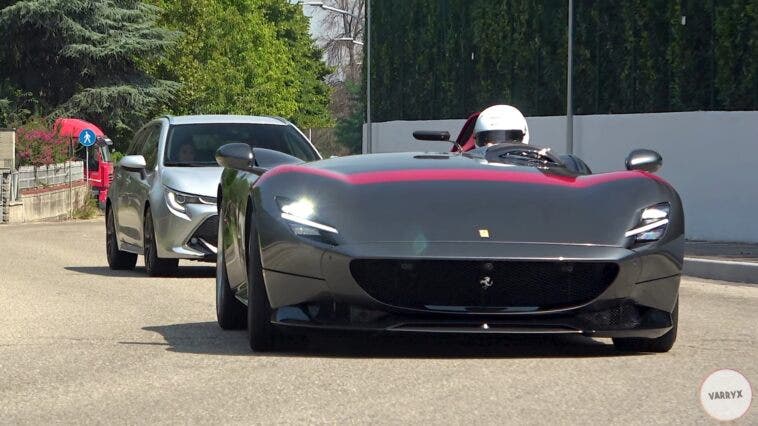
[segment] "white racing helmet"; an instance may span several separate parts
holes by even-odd
[[[474,136],[476,141],[476,145],[480,147],[495,143],[529,143],[529,134],[526,120],[521,112],[515,107],[508,105],[494,105],[481,112],[475,124],[474,131]]]

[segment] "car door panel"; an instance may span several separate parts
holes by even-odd
[[[132,250],[140,243],[139,219],[136,215],[137,207],[133,204],[135,199],[134,190],[141,176],[141,172],[134,172],[119,168],[115,181],[115,193],[116,193],[114,210],[117,224],[117,233],[119,241],[128,246],[127,249]],[[133,141],[127,151],[128,155],[140,154],[148,132],[148,128],[144,128],[137,132]]]
[[[153,182],[157,176],[157,170],[158,148],[161,135],[161,126],[159,122],[150,126],[148,135],[142,148],[141,154],[145,158],[146,164],[145,172],[133,181],[133,198],[131,202],[134,207],[133,212],[136,224],[135,230],[139,236],[138,241],[139,246],[144,249],[144,216]]]

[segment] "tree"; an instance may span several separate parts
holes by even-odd
[[[384,0],[372,2],[372,117],[375,121],[453,118],[462,118],[493,103],[512,103],[529,115],[563,115],[566,107],[567,1],[546,0]],[[758,0],[585,0],[574,3],[573,111],[578,114],[628,113],[703,110],[741,110],[758,108]]]
[[[365,117],[365,92],[364,79],[362,74],[363,58],[362,45],[354,42],[363,42],[364,24],[365,0],[326,0],[323,5],[336,9],[348,12],[348,14],[314,8],[314,19],[317,23],[319,30],[318,42],[324,51],[327,64],[333,67],[334,73],[326,78],[332,88],[330,107],[331,114],[337,120],[333,135],[346,153],[361,153],[362,139],[362,127]]]
[[[344,86],[346,91],[350,97],[349,101],[354,107],[350,113],[338,119],[335,128],[335,135],[337,142],[345,148],[347,152],[352,154],[361,153],[362,149],[362,127],[365,120],[365,97],[361,91],[362,85],[350,82],[346,82]]]
[[[15,86],[8,80],[4,81],[0,81],[0,128],[5,127],[18,127],[29,119],[34,115],[39,115],[38,101],[31,92],[23,92]]]
[[[175,82],[152,78],[140,68],[136,58],[144,61],[155,60],[174,43],[177,33],[156,27],[157,8],[135,0],[28,0],[3,3],[5,7],[0,12],[0,38],[7,42],[0,52],[0,81],[10,82],[20,93],[31,93],[38,102],[39,112],[45,115],[81,117],[102,125],[112,136],[127,136],[143,121],[169,102],[178,86]]]
[[[184,33],[177,47],[157,64],[146,64],[153,74],[166,79],[175,79],[183,84],[172,110],[176,114],[201,113],[228,113],[283,116],[302,126],[323,126],[331,123],[328,110],[329,88],[322,79],[331,71],[321,60],[321,51],[315,47],[308,34],[308,22],[298,5],[282,0],[150,0],[164,11],[159,22]]]
[[[333,70],[322,61],[323,51],[315,45],[309,34],[309,21],[304,15],[299,5],[293,4],[286,0],[263,0],[262,9],[266,21],[271,23],[275,26],[277,38],[284,42],[286,50],[294,66],[289,71],[291,80],[295,81],[297,105],[297,111],[289,117],[297,124],[304,127],[320,127],[332,125],[332,118],[329,111],[329,102],[331,90],[324,80]]]
[[[347,12],[351,14],[340,13],[328,10],[321,10],[318,15],[319,34],[318,41],[325,53],[327,64],[335,68],[335,73],[327,79],[334,85],[346,81],[358,82],[361,78],[362,46],[349,40],[362,42],[364,33],[364,22],[365,0],[325,0],[324,5]]]

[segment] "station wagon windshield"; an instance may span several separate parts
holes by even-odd
[[[318,159],[317,155],[307,140],[291,126],[283,125],[240,123],[211,123],[207,124],[194,124],[174,125],[170,129],[166,146],[164,164],[168,166],[216,166],[215,153],[218,148],[228,143],[245,143],[255,148],[264,148],[279,151],[293,156],[305,161],[312,161]]]

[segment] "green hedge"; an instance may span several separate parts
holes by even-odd
[[[372,121],[459,118],[494,103],[512,103],[530,116],[565,114],[567,0],[383,0],[372,2]],[[574,85],[574,113],[591,114],[706,110],[758,110],[758,0],[576,0],[575,5]]]

